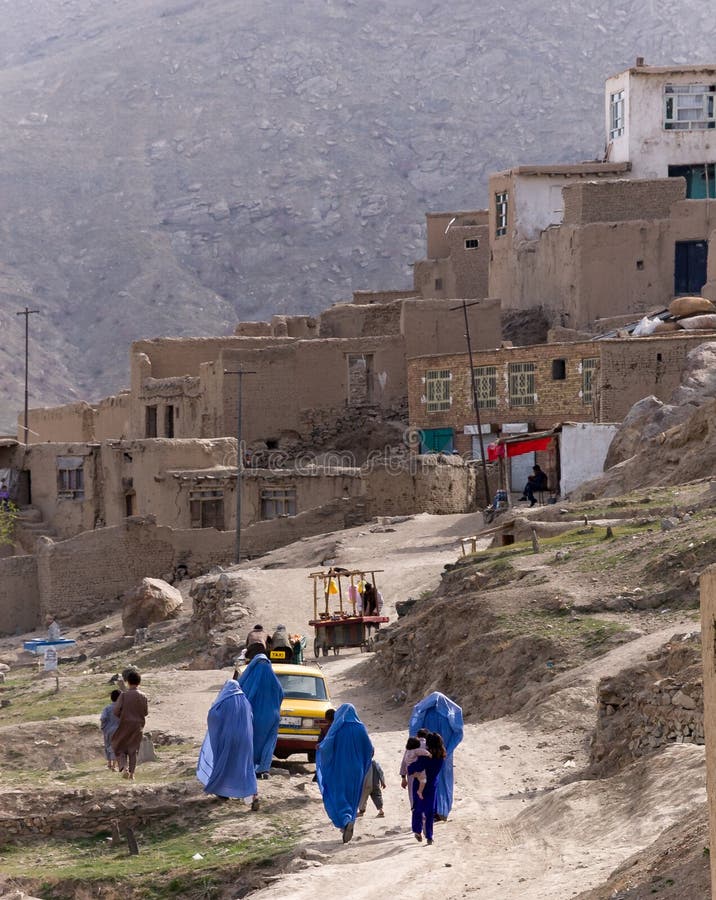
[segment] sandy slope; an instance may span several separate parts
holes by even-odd
[[[437,826],[436,843],[431,849],[414,841],[410,834],[408,802],[396,776],[410,709],[396,706],[389,692],[374,690],[370,682],[370,658],[352,650],[320,660],[329,675],[335,701],[352,701],[369,728],[388,779],[385,819],[376,820],[372,806],[357,826],[354,840],[345,846],[325,815],[306,822],[302,859],[294,871],[254,896],[265,898],[302,898],[347,896],[358,898],[464,897],[474,895],[491,900],[519,898],[560,900],[601,882],[623,860],[655,839],[664,828],[705,800],[704,748],[678,745],[610,780],[559,785],[562,778],[578,769],[586,759],[586,738],[594,716],[594,690],[599,677],[635,663],[681,628],[679,623],[616,648],[605,656],[558,676],[539,711],[466,727],[465,740],[456,753],[456,801],[450,823]],[[436,585],[442,565],[455,559],[458,536],[475,532],[476,518],[419,516],[384,534],[358,528],[335,537],[311,539],[273,553],[268,561],[276,568],[243,567],[250,584],[250,602],[267,628],[282,620],[291,629],[304,630],[313,608],[307,573],[329,549],[339,565],[384,568],[381,584],[391,614],[394,602]],[[206,711],[221,681],[231,673],[223,672],[155,672],[150,678],[156,689],[151,725],[200,737],[203,733]],[[693,620],[684,620],[683,630],[694,630]]]

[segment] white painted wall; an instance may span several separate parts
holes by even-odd
[[[560,491],[563,498],[583,483],[601,475],[607,452],[618,426],[609,424],[585,423],[563,424],[560,439],[560,460],[561,472]]]
[[[537,238],[542,230],[553,224],[562,224],[564,208],[561,188],[575,180],[566,176],[524,176],[516,175],[514,179],[514,194],[516,230],[518,239],[533,240]]]
[[[632,162],[630,177],[640,179],[668,177],[668,166],[716,162],[716,129],[688,131],[665,130],[663,126],[664,106],[663,88],[667,84],[716,84],[716,67],[709,67],[702,70],[684,72],[656,73],[627,71],[608,79],[605,85],[605,140],[609,141],[609,107],[611,94],[625,88],[625,134],[613,141],[609,156],[609,162]]]

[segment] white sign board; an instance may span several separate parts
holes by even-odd
[[[45,649],[44,660],[44,671],[55,671],[58,667],[58,659],[57,650],[53,647],[49,647]]]

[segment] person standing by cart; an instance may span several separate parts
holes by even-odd
[[[327,814],[334,825],[341,830],[343,843],[350,841],[353,835],[355,821],[358,814],[365,777],[372,764],[374,749],[366,728],[359,718],[354,706],[348,703],[341,705],[336,711],[332,725],[317,749],[316,767],[317,779]]]

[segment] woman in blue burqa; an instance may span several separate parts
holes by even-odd
[[[342,704],[336,711],[333,723],[317,749],[316,770],[318,784],[322,794],[325,809],[333,824],[343,832],[343,843],[351,840],[359,807],[364,780],[371,763],[374,750],[367,731],[352,704]]]
[[[453,752],[463,738],[463,719],[461,707],[440,692],[433,692],[414,706],[409,725],[409,734],[414,737],[421,728],[440,734],[443,740],[447,756],[437,778],[435,816],[442,820],[447,819],[453,805]]]
[[[205,791],[222,799],[252,797],[251,810],[258,810],[259,802],[256,776],[253,761],[253,721],[251,705],[236,680],[231,679],[225,683],[211,707],[207,719],[208,729],[200,753],[196,771],[197,777],[205,787]]]
[[[267,777],[270,768],[277,739],[280,719],[280,709],[284,694],[280,683],[267,656],[261,653],[253,658],[240,677],[239,684],[251,704],[253,715],[253,757],[256,774],[260,777]]]

